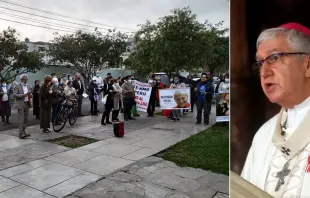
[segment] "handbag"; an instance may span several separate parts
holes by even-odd
[[[103,99],[102,97],[102,103],[105,104],[106,104],[108,95],[105,95]]]

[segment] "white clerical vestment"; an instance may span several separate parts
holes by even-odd
[[[282,197],[286,198],[291,197],[310,197],[310,97],[292,109],[282,109],[280,113],[275,116],[265,123],[258,131],[255,136],[245,164],[241,176],[248,181],[275,197]],[[281,134],[282,130],[285,132]]]

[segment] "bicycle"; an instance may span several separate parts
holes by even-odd
[[[76,122],[78,115],[78,104],[76,100],[73,100],[67,97],[63,97],[65,98],[59,103],[59,110],[53,123],[52,122],[53,128],[53,130],[56,132],[60,132],[65,126],[68,120],[70,125],[74,125]],[[68,104],[71,103],[73,104]]]

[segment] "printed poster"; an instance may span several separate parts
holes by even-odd
[[[219,93],[215,95],[216,99],[216,122],[229,122],[230,110],[229,97],[229,93]]]
[[[190,88],[185,88],[181,89],[159,89],[159,93],[160,105],[161,109],[189,109],[191,108],[191,104],[190,99],[191,99],[190,94]]]
[[[137,110],[138,111],[147,112],[147,110],[150,98],[152,88],[150,84],[146,83],[138,82],[140,81],[135,81],[133,84],[135,92],[135,99]]]

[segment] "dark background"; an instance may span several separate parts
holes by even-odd
[[[239,174],[241,173],[246,157],[254,136],[260,126],[277,113],[281,109],[278,105],[270,103],[265,96],[260,86],[259,77],[253,74],[251,67],[255,60],[256,46],[256,40],[260,32],[265,29],[279,26],[285,23],[294,22],[300,23],[310,28],[310,0],[235,0],[231,0],[230,7],[230,32],[230,55],[231,89],[231,151],[231,170]]]

